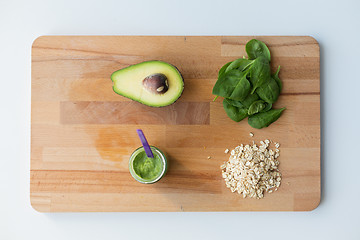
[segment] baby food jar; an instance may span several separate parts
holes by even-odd
[[[156,182],[160,180],[165,174],[167,170],[168,165],[167,160],[165,154],[161,150],[154,146],[150,146],[151,149],[154,156],[154,158],[148,158],[143,147],[140,147],[133,152],[130,157],[129,162],[129,170],[131,174],[134,179],[141,183],[147,184],[151,184]]]

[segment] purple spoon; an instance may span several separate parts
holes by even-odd
[[[154,158],[153,154],[149,145],[142,130],[141,129],[137,129],[137,132],[143,146],[146,154],[149,158]]]

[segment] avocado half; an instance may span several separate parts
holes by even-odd
[[[146,105],[156,107],[160,107],[169,105],[175,102],[182,94],[184,87],[184,82],[181,74],[176,67],[166,62],[154,60],[155,61],[145,61],[116,71],[111,75],[111,79],[113,82],[113,89],[115,93],[139,102]]]

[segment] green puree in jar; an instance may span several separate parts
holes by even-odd
[[[143,179],[148,180],[152,180],[156,178],[162,173],[163,169],[163,163],[161,158],[153,151],[154,158],[148,158],[145,152],[146,151],[140,151],[136,156],[133,162],[133,168],[136,174]]]

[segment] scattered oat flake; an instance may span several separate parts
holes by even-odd
[[[209,159],[211,159],[211,156],[206,157]]]
[[[247,197],[259,199],[264,198],[264,192],[272,193],[272,192],[277,191],[281,183],[281,174],[279,171],[278,167],[280,163],[277,159],[281,153],[268,148],[271,141],[267,139],[261,142],[258,147],[253,140],[252,146],[242,144],[231,150],[229,160],[221,165],[220,168],[227,188],[229,188],[232,192],[236,192],[245,198]],[[229,149],[225,149],[225,153],[229,152]]]
[[[253,137],[255,135],[251,132],[249,133],[250,137]]]

